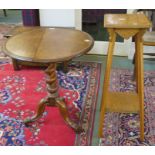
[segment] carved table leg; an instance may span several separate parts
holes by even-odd
[[[56,101],[56,103],[63,118],[66,123],[72,128],[73,128],[76,133],[80,133],[84,131],[81,126],[72,121],[69,117],[69,115],[66,104],[65,103],[64,99],[60,98],[57,98]]]
[[[28,119],[24,121],[25,125],[29,125],[28,124],[35,121],[41,117],[44,111],[46,106],[57,106],[59,109],[62,116],[64,120],[70,127],[74,129],[75,132],[79,133],[83,131],[83,130],[80,125],[79,125],[72,121],[69,117],[68,110],[66,105],[64,99],[59,98],[58,93],[57,77],[56,72],[56,65],[57,64],[53,63],[49,65],[49,66],[45,71],[46,75],[47,73],[47,77],[46,81],[48,94],[46,98],[41,100],[37,108],[36,114],[30,119]]]
[[[32,118],[24,120],[25,125],[28,126],[30,122],[31,123],[35,121],[41,117],[45,109],[45,108],[47,101],[44,99],[43,99],[39,102],[36,113]]]

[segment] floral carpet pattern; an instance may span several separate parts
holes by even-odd
[[[41,98],[45,97],[47,93],[45,79],[45,75],[42,69],[38,68],[27,67],[23,68],[19,71],[14,71],[12,65],[3,63],[0,66],[0,129],[0,145],[4,146],[27,145],[33,146],[36,145],[42,146],[49,145],[74,145],[75,139],[75,134],[73,130],[65,124],[59,112],[57,107],[47,107],[42,117],[37,121],[33,123],[30,127],[26,127],[23,122],[25,118],[33,116],[35,112],[37,105]],[[80,121],[85,131],[89,130],[93,130],[93,123],[88,123],[94,121],[96,103],[100,78],[100,69],[101,65],[99,63],[79,62],[73,62],[69,64],[69,72],[65,74],[61,71],[58,71],[57,74],[59,86],[59,93],[60,97],[64,97],[71,117],[76,121]]]
[[[146,71],[145,74],[144,84],[145,86],[145,132],[145,138],[144,142],[141,142],[139,138],[140,131],[139,128],[139,114],[110,113],[106,113],[105,121],[105,125],[103,130],[105,137],[100,139],[99,145],[115,145],[119,146],[128,145],[155,145],[155,72],[151,71]],[[135,91],[135,82],[133,82],[132,77],[133,73],[129,70],[121,69],[113,69],[112,73],[111,74],[111,90],[114,91],[119,91],[123,92],[128,91]]]

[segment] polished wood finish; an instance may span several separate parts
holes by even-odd
[[[144,139],[144,83],[143,62],[143,35],[147,28],[151,25],[148,19],[143,15],[139,15],[135,14],[131,15],[125,14],[116,14],[110,15],[112,14],[108,15],[105,15],[105,18],[104,25],[107,29],[109,33],[109,43],[107,60],[104,81],[102,99],[100,116],[99,127],[99,137],[103,136],[103,131],[102,133],[105,112],[107,111],[114,112],[135,112],[140,112],[140,138],[142,142]],[[127,39],[130,37],[135,37],[136,59],[135,57],[136,67],[136,77],[137,89],[135,93],[133,92],[111,92],[109,91],[110,73],[112,62],[112,58],[116,37],[116,35],[119,35],[124,38]]]
[[[132,92],[125,93],[123,92],[108,92],[107,95],[107,100],[108,104],[106,104],[106,111],[109,112],[117,112],[121,113],[119,112],[128,113],[135,113],[139,112],[139,99],[138,95]]]
[[[14,70],[19,70],[22,64],[30,66],[44,66],[45,62],[51,60],[52,53],[53,51],[57,51],[57,55],[54,55],[53,59],[57,58],[59,56],[69,56],[66,61],[62,60],[55,60],[56,62],[58,61],[63,64],[62,70],[66,73],[68,70],[67,68],[68,64],[72,57],[71,52],[75,58],[76,53],[75,51],[77,50],[77,52],[80,56],[80,49],[82,54],[84,50],[90,50],[85,46],[89,45],[88,46],[92,44],[92,37],[85,33],[80,33],[80,31],[72,29],[62,28],[42,27],[37,27],[39,26],[34,27],[26,26],[17,26],[17,27],[4,36],[9,37],[14,37],[13,40],[9,41],[5,48],[4,49],[6,52],[11,51],[16,51],[13,53],[11,53],[13,59],[14,58],[13,62]],[[43,58],[45,57],[50,59],[48,60],[39,60],[39,63],[37,59]],[[70,45],[73,45],[73,47],[68,46],[67,48],[65,44],[69,44],[70,42]],[[20,45],[18,46],[13,43],[17,41]],[[75,45],[72,44],[75,42],[77,42],[76,48]],[[74,38],[75,39],[70,39],[70,36],[71,38],[73,34]],[[17,56],[19,51],[21,57]],[[58,43],[59,41],[59,46],[54,46]],[[85,48],[87,49],[82,49],[82,44],[84,48]],[[65,37],[66,34],[69,37]],[[46,53],[41,51],[46,51]],[[30,60],[33,59],[33,62]],[[16,49],[17,47],[18,51]],[[36,57],[39,56],[39,58]],[[30,36],[31,33],[31,38]],[[28,44],[29,46],[26,45]],[[9,47],[10,49],[7,48]],[[35,56],[34,58],[32,57]],[[18,61],[21,60],[23,61]]]
[[[131,28],[135,29],[133,28],[145,28],[145,29],[150,27],[151,25],[151,24],[147,17],[143,14],[106,14],[104,17],[104,27],[109,28],[127,28],[127,29]]]
[[[16,35],[21,33],[25,31],[31,31],[35,28],[39,26],[34,26],[36,27],[32,26],[17,26],[14,28],[6,34],[5,33],[4,37],[9,38]],[[12,61],[14,69],[15,70],[17,71],[18,69],[19,71],[22,65],[29,66],[47,66],[46,64],[42,63],[29,62],[25,61],[22,60],[22,61],[19,60],[14,58],[14,60],[12,57]],[[63,68],[62,69],[64,72]]]
[[[93,46],[94,41],[90,35],[84,32],[76,30],[64,28],[44,28],[36,27],[28,30],[30,31],[25,31],[12,37],[6,42],[5,49],[6,53],[13,58],[13,62],[17,60],[22,63],[28,62],[31,63],[35,62],[37,63],[41,63],[49,67],[45,71],[47,77],[46,82],[48,94],[45,98],[40,101],[37,108],[36,113],[33,117],[24,121],[26,126],[29,126],[33,122],[39,119],[42,115],[44,111],[46,106],[57,106],[65,122],[71,127],[78,133],[83,131],[82,127],[78,124],[74,123],[69,117],[69,116],[66,104],[63,98],[58,97],[58,85],[56,71],[56,67],[58,62],[66,62],[71,59],[75,57],[83,54],[89,51]],[[17,70],[19,69],[17,65],[13,67]]]
[[[140,103],[139,101],[140,105],[140,138],[143,142],[144,138],[144,78],[143,63],[143,40],[142,36],[144,35],[145,31],[143,28],[137,35],[136,33],[136,43],[135,41],[137,48],[137,52],[136,50],[137,54],[136,53],[137,57],[137,72],[138,72],[137,76],[138,88],[138,92]]]
[[[102,96],[101,110],[100,115],[99,131],[99,137],[103,136],[102,133],[102,129],[104,122],[105,109],[106,105],[105,102],[106,104],[108,91],[109,86],[109,82],[108,82],[110,78],[110,70],[112,63],[112,58],[115,42],[116,38],[116,34],[113,29],[108,29],[109,35],[109,43],[108,52],[106,64],[106,67],[104,79],[104,84]]]
[[[85,53],[91,49],[93,45],[93,40],[91,36],[84,32],[81,33],[81,31],[72,29],[64,28],[49,28],[37,27],[32,30],[23,32],[12,37],[8,40],[4,48],[5,48],[6,55],[7,54],[13,58],[25,61],[44,63],[57,62],[61,62],[69,60],[77,56],[79,56]]]
[[[25,31],[30,31],[34,29],[34,28],[38,26],[33,27],[35,26],[17,26],[14,28],[6,34],[5,33],[5,37],[11,37],[16,35]]]

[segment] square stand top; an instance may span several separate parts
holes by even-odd
[[[147,17],[143,14],[106,14],[104,17],[104,27],[109,28],[149,28],[151,25],[151,23]]]

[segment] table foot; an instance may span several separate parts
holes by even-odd
[[[84,130],[81,125],[77,124],[70,119],[69,116],[69,115],[66,104],[63,98],[57,98],[56,101],[56,105],[57,105],[62,116],[65,122],[77,133],[85,132],[84,131]]]
[[[30,124],[31,123],[39,119],[42,115],[45,109],[47,103],[47,99],[43,99],[39,102],[36,113],[33,117],[29,119],[25,119],[24,122],[25,126],[29,126]]]
[[[69,61],[66,61],[66,62],[59,64],[57,68],[58,72],[59,70],[62,71],[64,73],[68,73],[69,71],[68,65]]]

